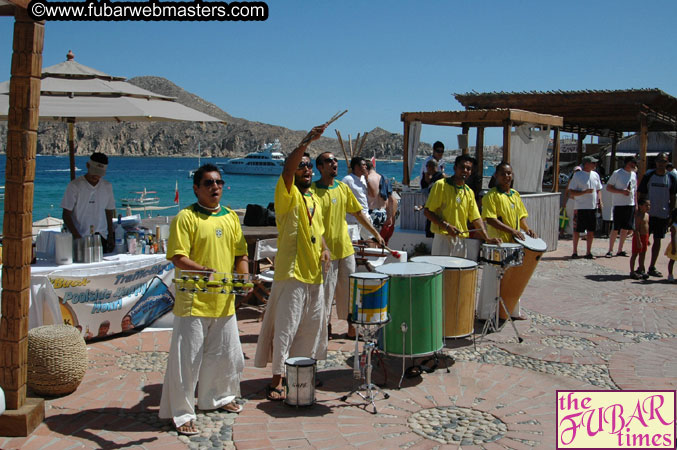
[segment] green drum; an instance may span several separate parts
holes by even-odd
[[[392,320],[385,326],[379,344],[379,348],[389,355],[408,357],[426,356],[437,352],[443,348],[443,310],[442,306],[443,270],[440,266],[426,263],[407,262],[386,264],[376,268],[378,272],[390,275],[388,311]]]

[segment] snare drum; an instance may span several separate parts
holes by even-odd
[[[525,240],[514,239],[524,247],[524,252],[523,263],[518,267],[510,267],[505,273],[501,285],[501,295],[506,305],[508,311],[513,311],[525,289],[541,257],[547,248],[546,242],[539,238],[533,238],[525,234]],[[500,317],[504,319],[507,318],[502,308],[500,312]]]
[[[288,358],[285,362],[286,376],[286,393],[285,404],[293,406],[309,406],[315,403],[315,387],[316,365],[316,360],[305,357]]]
[[[368,272],[357,272],[349,275],[350,314],[349,319],[352,323],[361,324],[379,324],[387,321],[388,285],[388,276],[384,274]]]
[[[482,249],[483,259],[488,263],[498,265],[504,265],[507,267],[520,266],[523,262],[524,252],[522,247],[520,244],[510,243],[504,243],[499,245],[489,244],[483,244]]]
[[[442,304],[442,274],[443,270],[440,266],[424,263],[414,262],[385,264],[377,268],[379,272],[390,276],[389,285],[389,297],[388,310],[391,320],[383,329],[382,337],[379,343],[379,348],[390,355],[415,357],[429,355],[438,351],[443,347],[442,328],[443,317]]]
[[[444,337],[457,338],[471,335],[474,330],[475,298],[477,283],[477,263],[467,259],[453,257],[433,256],[420,256],[412,258],[412,261],[417,262],[434,264],[440,266],[444,269],[443,280],[443,291],[444,299],[443,304],[444,316],[443,331]]]

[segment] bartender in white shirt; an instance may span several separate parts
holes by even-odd
[[[87,173],[75,179],[68,184],[61,203],[63,210],[63,220],[69,231],[73,234],[73,238],[77,239],[89,234],[91,229],[101,235],[104,252],[111,252],[115,246],[113,219],[115,215],[115,201],[111,183],[103,179],[108,163],[108,158],[104,153],[94,152],[87,163]]]

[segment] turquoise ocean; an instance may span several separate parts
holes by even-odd
[[[160,201],[159,206],[173,206],[175,187],[178,182],[179,198],[179,206],[184,207],[194,202],[195,198],[189,173],[198,167],[198,158],[152,157],[110,157],[105,179],[112,183],[119,213],[126,214],[119,200],[145,188],[149,191],[156,191]],[[65,156],[37,156],[36,161],[36,176],[34,193],[33,222],[49,216],[61,218],[62,212],[60,204],[65,188],[70,181],[69,170],[69,158]],[[250,203],[265,205],[273,201],[277,176],[229,175],[223,175],[225,182],[222,204],[235,209],[244,208]],[[389,179],[402,180],[402,162],[377,161],[376,170]],[[77,176],[83,175],[86,171],[87,156],[76,156]],[[0,155],[0,186],[5,184],[6,155]],[[174,215],[179,209],[175,207],[161,211],[154,211],[153,215]],[[225,158],[201,158],[200,164],[226,162]],[[347,174],[346,161],[339,161],[339,179]],[[421,160],[417,160],[413,173],[419,175],[421,168]],[[316,169],[314,178],[320,178]],[[0,214],[0,225],[4,218]]]

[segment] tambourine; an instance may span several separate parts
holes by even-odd
[[[246,295],[253,287],[252,278],[250,274],[227,273],[200,271],[186,271],[180,270],[178,277],[172,280],[179,291],[184,292],[196,293],[197,292],[215,295],[220,294],[225,294]]]

